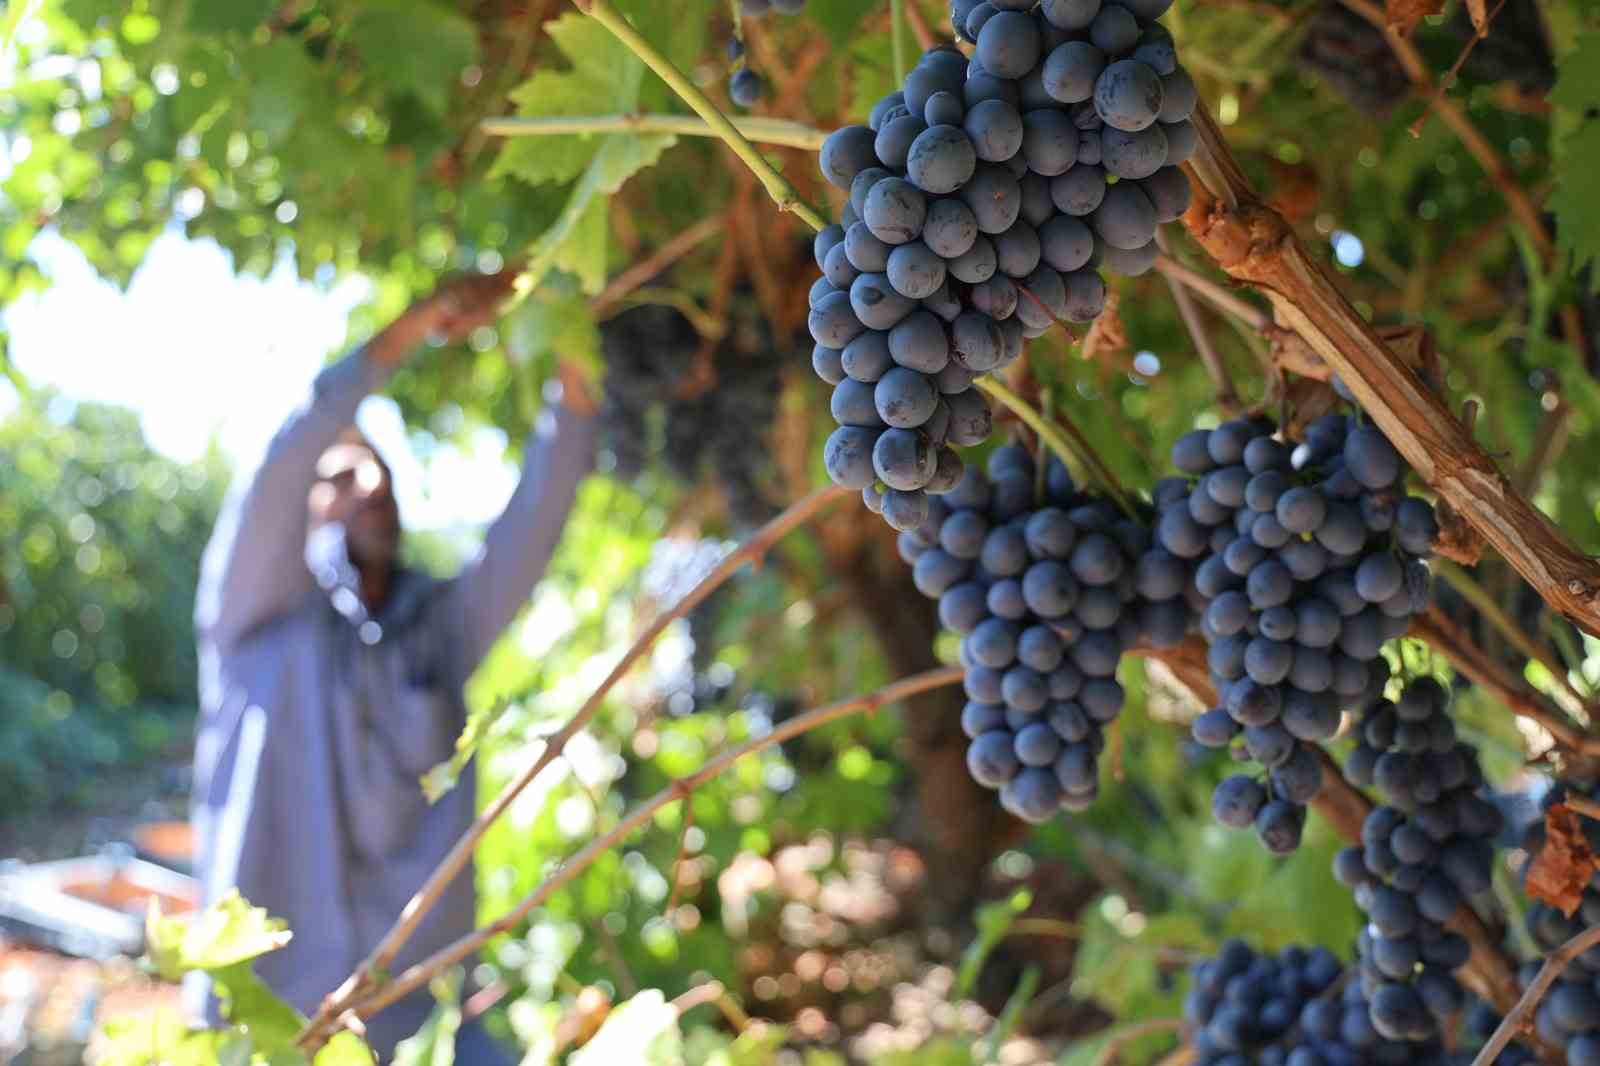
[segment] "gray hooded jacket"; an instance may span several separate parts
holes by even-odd
[[[252,903],[288,920],[295,936],[288,946],[256,961],[257,973],[296,1008],[309,1013],[369,952],[475,815],[472,775],[436,804],[428,805],[419,787],[420,776],[451,753],[464,721],[463,683],[528,598],[551,557],[593,450],[593,423],[562,407],[545,412],[529,441],[520,483],[474,559],[444,582],[402,570],[382,608],[369,616],[355,595],[354,574],[337,536],[307,545],[307,502],[317,458],[352,421],[360,400],[383,384],[387,372],[358,349],[318,375],[310,396],[275,435],[256,471],[236,481],[205,553],[197,599],[201,707],[193,804],[199,871],[207,903],[235,887]],[[471,930],[476,914],[473,880],[465,873],[450,887],[395,962],[402,969]],[[432,1003],[420,994],[369,1020],[369,1035],[387,1060],[395,1040],[420,1026]],[[190,1010],[216,1021],[215,1005],[203,980],[186,989]]]

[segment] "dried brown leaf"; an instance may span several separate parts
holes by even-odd
[[[1580,905],[1591,877],[1600,865],[1584,834],[1580,815],[1564,804],[1555,804],[1545,816],[1546,834],[1545,843],[1528,868],[1526,890],[1528,895],[1557,908],[1570,917]]]
[[[1108,289],[1104,308],[1086,334],[1081,350],[1084,360],[1093,360],[1100,356],[1120,355],[1129,349],[1126,327],[1119,313],[1120,298],[1116,289]]]
[[[1439,14],[1442,10],[1444,0],[1386,0],[1385,6],[1388,23],[1403,36],[1409,36],[1424,17]]]

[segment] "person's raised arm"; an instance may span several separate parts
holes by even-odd
[[[482,548],[454,580],[454,594],[463,630],[463,676],[470,673],[528,600],[556,549],[581,480],[589,471],[593,462],[596,407],[584,373],[572,364],[559,367],[560,398],[541,413],[527,443],[520,480],[503,513],[488,527]]]
[[[196,601],[196,625],[204,636],[222,647],[232,643],[290,609],[311,592],[313,581],[304,558],[308,516],[306,500],[315,482],[318,456],[352,423],[360,400],[382,386],[396,367],[431,336],[457,340],[490,319],[509,288],[510,274],[457,278],[418,301],[366,343],[318,374],[310,393],[278,430],[255,468],[235,479],[204,555]]]

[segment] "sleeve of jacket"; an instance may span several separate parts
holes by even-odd
[[[308,517],[306,500],[314,483],[316,458],[352,423],[360,401],[383,384],[389,372],[358,349],[319,373],[308,397],[279,428],[255,469],[234,481],[204,554],[196,598],[195,621],[202,638],[224,648],[296,605],[314,588],[304,557]]]
[[[546,569],[560,539],[578,487],[593,463],[595,420],[558,405],[542,413],[527,444],[521,478],[506,508],[488,529],[481,550],[452,581],[453,616],[461,622],[461,676],[469,675],[529,598]]]

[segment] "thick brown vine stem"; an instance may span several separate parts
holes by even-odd
[[[801,714],[774,728],[771,732],[715,756],[693,773],[677,780],[637,806],[604,833],[589,842],[504,916],[420,961],[352,1006],[359,1016],[368,1017],[427,983],[431,978],[471,955],[494,937],[514,928],[556,891],[634,831],[647,824],[658,810],[676,801],[687,800],[695,789],[722,773],[740,759],[840,719],[870,711],[934,689],[959,683],[964,673],[960,666],[947,666],[905,678],[870,693],[860,695]]]
[[[1585,930],[1551,953],[1530,986],[1504,1018],[1487,1043],[1474,1059],[1472,1066],[1490,1066],[1501,1052],[1520,1032],[1531,1029],[1531,1017],[1553,983],[1571,962],[1590,948],[1600,943],[1600,925]]]
[[[1460,423],[1345,298],[1323,266],[1308,253],[1283,218],[1259,200],[1244,177],[1206,106],[1193,112],[1203,143],[1192,172],[1200,176],[1184,223],[1196,240],[1230,275],[1259,287],[1274,303],[1279,320],[1291,326],[1339,374],[1364,409],[1420,476],[1494,547],[1555,610],[1583,630],[1600,636],[1600,565],[1584,554],[1513,486],[1490,457],[1464,432]]]
[[[476,848],[488,830],[533,779],[563,753],[564,747],[598,712],[607,694],[643,655],[666,628],[707,597],[746,563],[757,561],[789,532],[812,518],[821,508],[847,495],[849,491],[831,486],[814,492],[790,506],[734,550],[677,603],[654,620],[568,722],[548,740],[537,758],[488,804],[407,905],[401,915],[358,969],[320,1005],[319,1010],[297,1037],[296,1044],[311,1056],[336,1032],[335,1021],[359,997],[376,986],[379,974],[386,970],[434,904],[469,864]]]

